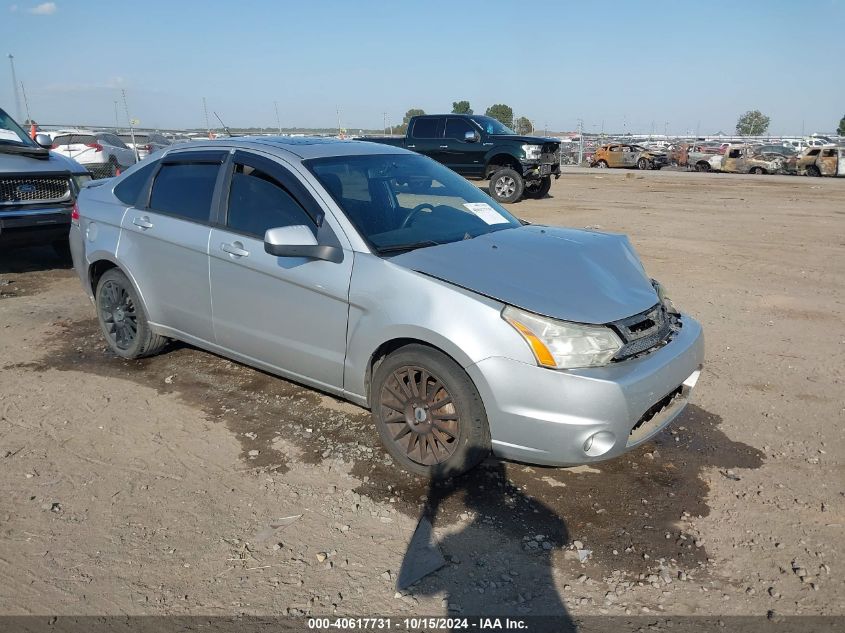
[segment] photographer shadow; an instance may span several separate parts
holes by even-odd
[[[570,617],[555,584],[553,554],[570,542],[566,523],[551,508],[527,495],[508,479],[504,463],[494,458],[489,458],[473,470],[458,477],[430,482],[418,526],[407,550],[400,570],[397,587],[417,596],[445,594],[444,603],[450,617],[478,616],[517,619],[527,617],[532,619],[532,630],[576,631],[576,627]],[[434,527],[443,523],[440,539],[434,544]]]

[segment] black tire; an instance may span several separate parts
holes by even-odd
[[[490,434],[484,406],[473,382],[462,368],[442,352],[419,344],[412,344],[401,348],[388,356],[375,367],[372,386],[372,411],[375,423],[384,446],[395,461],[406,471],[432,479],[443,479],[461,474],[471,469],[490,453]]]
[[[153,333],[149,325],[145,310],[135,289],[124,273],[115,267],[105,272],[98,281],[95,297],[96,308],[101,329],[107,342],[114,353],[124,358],[134,359],[157,354],[164,348],[168,341],[166,337]]]
[[[637,166],[639,170],[648,170],[652,169],[652,163],[649,159],[645,158],[640,158],[637,162]]]
[[[766,174],[766,170],[761,167],[752,167],[749,172],[751,174],[757,175],[761,175]]]
[[[708,172],[712,170],[710,164],[704,161],[701,161],[695,164],[695,171],[700,172]]]
[[[514,170],[508,167],[505,167],[493,173],[490,179],[488,190],[491,197],[498,202],[503,203],[515,203],[521,198],[524,190],[524,181],[522,176]]]
[[[806,172],[807,176],[814,177],[820,177],[821,173],[818,167],[814,165],[811,165],[807,167]]]
[[[595,163],[595,167],[605,169],[603,168],[608,168],[608,163],[604,160],[600,160]]]
[[[545,197],[550,190],[552,182],[551,176],[547,176],[542,178],[539,180],[526,183],[524,189],[524,195],[526,198],[541,199]]]

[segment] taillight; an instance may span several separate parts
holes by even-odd
[[[145,151],[152,153],[153,149],[151,144],[148,144],[144,146]]]
[[[101,152],[103,149],[102,145],[98,143],[87,143],[86,146],[87,147],[95,149],[95,152]]]
[[[75,202],[72,209],[71,216],[71,222],[78,226],[80,218],[80,214],[77,203]]]

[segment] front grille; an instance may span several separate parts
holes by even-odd
[[[39,203],[68,201],[71,196],[69,179],[67,177],[47,176],[42,177],[36,176],[11,177],[0,178],[0,204]]]
[[[680,327],[680,322],[675,315],[667,313],[666,309],[660,303],[643,312],[615,322],[609,325],[622,337],[623,346],[612,360],[623,360],[649,352],[662,346],[669,342],[674,334]]]

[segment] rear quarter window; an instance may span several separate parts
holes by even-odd
[[[158,165],[158,161],[153,161],[148,163],[130,175],[126,176],[122,181],[115,186],[114,194],[123,204],[137,206],[139,197],[154,169]]]
[[[163,165],[159,171],[153,184],[150,199],[150,209],[180,217],[192,221],[206,223],[210,221],[210,212],[214,189],[220,165],[209,163],[177,163]]]

